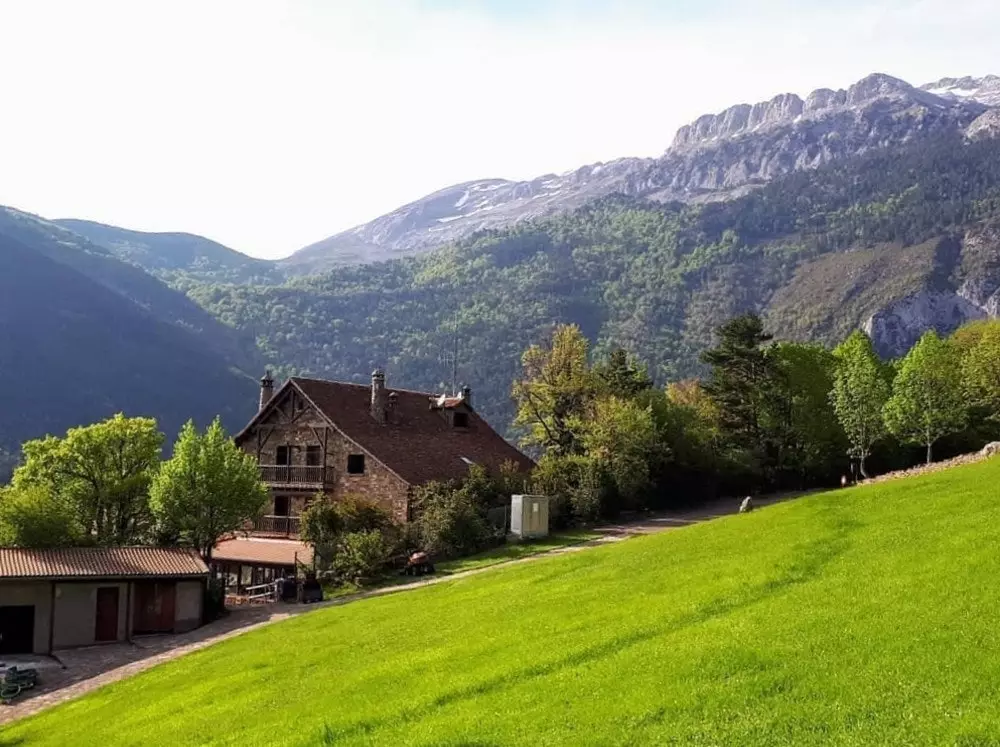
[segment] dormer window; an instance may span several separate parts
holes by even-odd
[[[459,428],[467,428],[469,424],[469,418],[468,413],[462,412],[453,412],[453,426]]]

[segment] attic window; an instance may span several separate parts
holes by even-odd
[[[352,454],[348,455],[347,470],[348,474],[364,474],[365,470],[365,455],[361,454]]]
[[[453,427],[461,427],[463,428],[468,427],[469,423],[468,413],[462,412],[455,412],[453,415]]]

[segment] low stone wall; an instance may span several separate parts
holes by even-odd
[[[963,455],[947,460],[926,465],[922,465],[908,469],[884,474],[859,482],[859,484],[865,485],[930,473],[958,466],[982,461],[1000,453],[1000,442],[987,445],[982,451]]]

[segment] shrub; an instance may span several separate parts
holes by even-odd
[[[339,581],[361,584],[371,581],[378,577],[389,560],[391,553],[391,547],[384,533],[377,528],[345,533],[339,538],[333,558],[332,570]]]
[[[494,537],[481,508],[469,494],[454,486],[440,483],[431,483],[420,489],[416,498],[419,513],[416,523],[421,548],[435,555],[454,557],[476,552],[490,545]]]
[[[303,512],[301,519],[301,539],[313,545],[318,565],[323,566],[335,563],[345,536],[358,533],[375,532],[383,536],[383,541],[390,551],[397,544],[400,532],[389,513],[381,506],[356,496],[348,496],[335,501],[321,495]]]

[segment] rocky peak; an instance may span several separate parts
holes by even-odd
[[[975,101],[988,106],[1000,106],[1000,76],[994,75],[987,75],[983,77],[966,76],[958,78],[943,78],[937,81],[920,86],[922,90],[935,95],[954,100]]]

